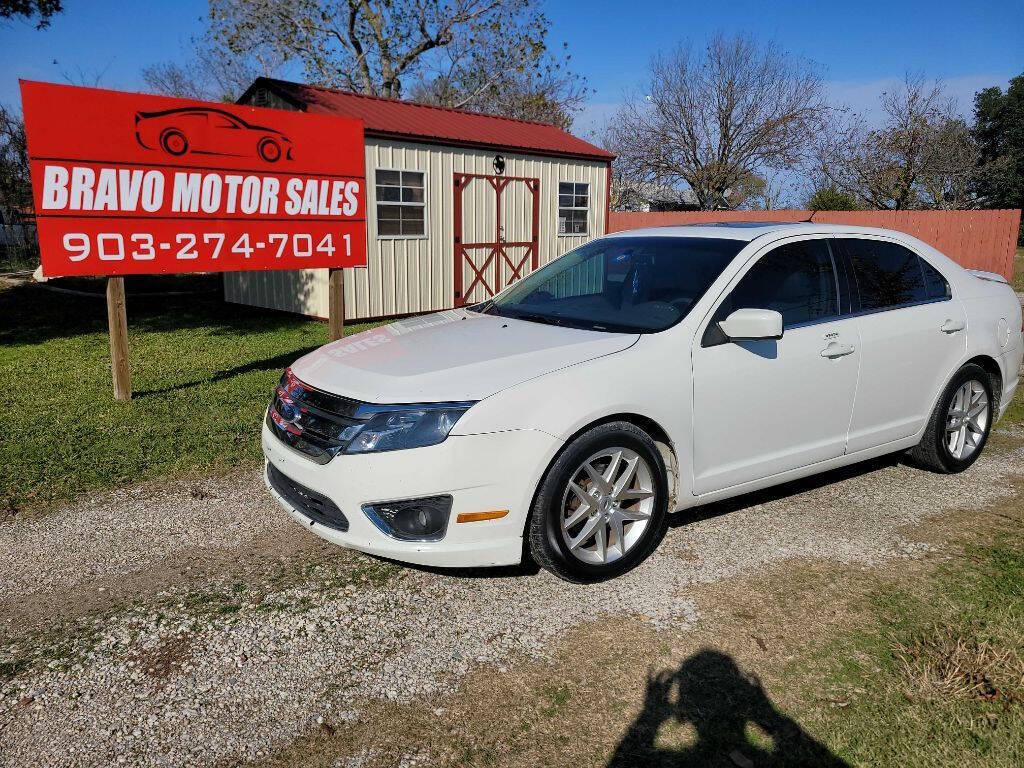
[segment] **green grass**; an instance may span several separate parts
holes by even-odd
[[[143,297],[131,291],[149,290],[160,283],[141,281],[129,282],[127,305],[134,397],[129,403],[113,401],[104,299],[60,294],[35,285],[0,288],[0,372],[6,403],[0,451],[0,515],[11,510],[38,510],[87,490],[104,489],[147,479],[224,469],[258,461],[261,415],[282,369],[298,357],[329,340],[325,322],[224,303],[216,292],[174,297]],[[209,279],[198,278],[192,287],[210,288]],[[350,325],[345,330],[352,334],[370,326]],[[178,291],[191,285],[180,280],[173,287]]]
[[[29,246],[11,246],[10,248],[0,245],[0,273],[10,272],[33,271],[39,264],[39,256],[34,243]],[[0,231],[0,237],[4,233]]]
[[[903,767],[909,765],[1024,766],[1024,531],[1019,494],[995,517],[1001,521],[987,546],[969,545],[926,582],[897,583],[871,594],[868,623],[802,655],[786,675],[805,701],[849,701],[849,705],[802,713],[803,722],[816,721],[814,731],[836,754],[856,765]],[[1024,391],[1018,391],[1001,425],[1024,423]],[[809,669],[824,670],[824,674],[807,674]]]
[[[1024,424],[1024,386],[1019,386],[1016,394],[1009,406],[1002,419],[996,426],[1020,425]]]
[[[541,698],[544,703],[541,709],[542,715],[549,718],[555,716],[565,710],[566,706],[571,698],[571,690],[567,685],[563,684],[556,685],[552,684],[548,684],[543,687],[541,691]]]
[[[857,765],[904,767],[908,765],[1024,766],[1024,539],[1018,531],[1000,535],[991,546],[969,548],[965,557],[944,568],[924,595],[893,587],[874,593],[871,604],[876,623],[814,651],[809,665],[806,659],[791,674],[807,686],[806,668],[820,665],[830,669],[824,680],[817,678],[804,696],[812,700],[828,690],[829,699],[847,701],[843,708],[826,709],[815,729],[836,754]]]
[[[1024,292],[1024,247],[1018,247],[1015,252],[1014,267],[1012,282],[1015,291]]]
[[[1019,426],[1024,425],[1024,385],[1019,385],[1015,394],[1001,420],[995,426],[995,428],[1013,426]]]

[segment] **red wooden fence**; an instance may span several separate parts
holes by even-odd
[[[884,228],[908,233],[931,245],[963,266],[1002,274],[1009,280],[1013,275],[1014,255],[1021,215],[1020,209],[1008,210],[934,211],[819,211],[814,213],[812,221]],[[811,211],[791,210],[763,211],[610,212],[609,232],[647,227],[731,221],[802,221],[811,216]]]

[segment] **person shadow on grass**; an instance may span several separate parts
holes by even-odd
[[[780,712],[769,699],[757,678],[743,673],[730,656],[714,649],[704,649],[686,659],[677,671],[668,670],[647,676],[644,707],[616,748],[607,768],[690,768],[781,768],[791,766],[815,766],[819,768],[850,768],[848,763],[833,754],[789,717]],[[677,749],[661,747],[656,744],[659,728],[672,720],[680,724],[692,723],[697,737],[693,743]],[[762,736],[754,741],[747,734],[747,725],[756,725]]]

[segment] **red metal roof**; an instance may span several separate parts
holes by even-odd
[[[264,86],[304,111],[360,118],[364,123],[366,135],[371,137],[400,139],[448,145],[475,147],[567,157],[611,161],[614,155],[555,126],[454,109],[370,96],[268,78],[258,78],[239,101],[245,103],[253,92]]]

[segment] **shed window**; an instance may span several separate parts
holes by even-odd
[[[586,235],[588,226],[589,192],[589,183],[560,182],[558,190],[558,235]]]
[[[418,237],[425,235],[425,173],[420,171],[377,170],[375,180],[378,236],[383,237]]]

